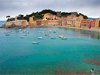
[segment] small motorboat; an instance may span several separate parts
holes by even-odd
[[[42,39],[44,37],[38,37],[38,39]]]
[[[34,44],[38,44],[40,42],[31,42]]]
[[[20,36],[20,38],[24,38],[24,36]]]
[[[59,38],[65,37],[63,35],[59,35]]]
[[[51,39],[57,39],[55,37],[51,37]]]
[[[62,40],[67,40],[67,37],[61,37]]]
[[[57,35],[58,35],[58,33],[54,33]]]
[[[53,33],[57,33],[55,30]]]
[[[50,34],[45,34],[45,36],[48,36]]]

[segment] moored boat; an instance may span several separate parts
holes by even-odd
[[[59,38],[65,37],[63,35],[59,35]]]
[[[44,37],[38,37],[38,39],[42,39]]]
[[[38,44],[40,42],[31,42],[34,44]]]
[[[56,39],[56,37],[51,37],[51,39]]]
[[[20,38],[24,38],[24,36],[20,36]]]
[[[61,37],[62,40],[67,40],[67,37]]]

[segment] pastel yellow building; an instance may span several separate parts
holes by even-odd
[[[45,13],[43,19],[46,20],[56,20],[60,17],[57,17],[57,16],[50,13],[46,13],[46,15]]]
[[[100,29],[100,19],[96,19],[95,25],[96,29]]]
[[[73,27],[81,27],[81,22],[80,18],[76,17],[77,18],[73,19]]]
[[[67,25],[68,27],[72,27],[73,25],[73,20],[67,20]]]
[[[51,18],[49,17],[53,14],[47,13],[45,14],[44,15],[43,19],[46,19],[44,20],[49,19]]]
[[[81,20],[73,20],[73,27],[80,27],[81,26],[80,23],[81,25]]]
[[[36,21],[33,20],[33,17],[30,17],[29,20],[30,25],[36,25]]]

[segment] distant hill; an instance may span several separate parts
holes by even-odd
[[[24,16],[23,14],[19,14],[18,17],[19,20],[25,20],[29,21],[29,17],[35,16],[33,18],[34,20],[43,19],[43,14],[48,13],[50,13],[54,15],[57,15],[57,11],[55,11],[48,9],[44,9],[46,10],[43,10],[39,12],[34,12],[30,14],[28,14]],[[58,17],[66,17],[72,14],[74,12],[61,12],[61,16]],[[77,13],[76,11],[77,14],[76,15],[77,17],[81,15],[82,15],[84,19],[88,19],[89,18],[85,15],[81,13]],[[16,19],[15,18],[10,18],[6,21],[10,21],[8,20],[12,21]]]
[[[87,19],[91,20],[96,19],[100,19],[100,18],[92,18],[90,17]]]

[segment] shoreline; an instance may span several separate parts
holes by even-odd
[[[43,27],[47,28],[50,27],[54,28],[54,27],[67,28],[76,29],[89,31],[96,32],[100,32],[99,30],[94,29],[82,28],[77,27],[73,27],[61,26],[48,26],[44,25],[46,26],[29,26],[24,28],[34,28],[41,27],[45,28]],[[0,26],[0,28],[6,28],[1,26]],[[16,28],[17,27],[12,27],[12,28]],[[17,28],[20,29],[24,29],[22,28]],[[10,28],[10,29],[11,29],[11,28]]]
[[[76,29],[89,31],[96,32],[100,32],[99,30],[94,29],[90,29],[86,28],[85,30],[85,28],[73,27],[61,26],[34,26],[31,28],[38,27],[54,27],[67,28]],[[29,28],[30,28],[30,27],[29,26]]]

